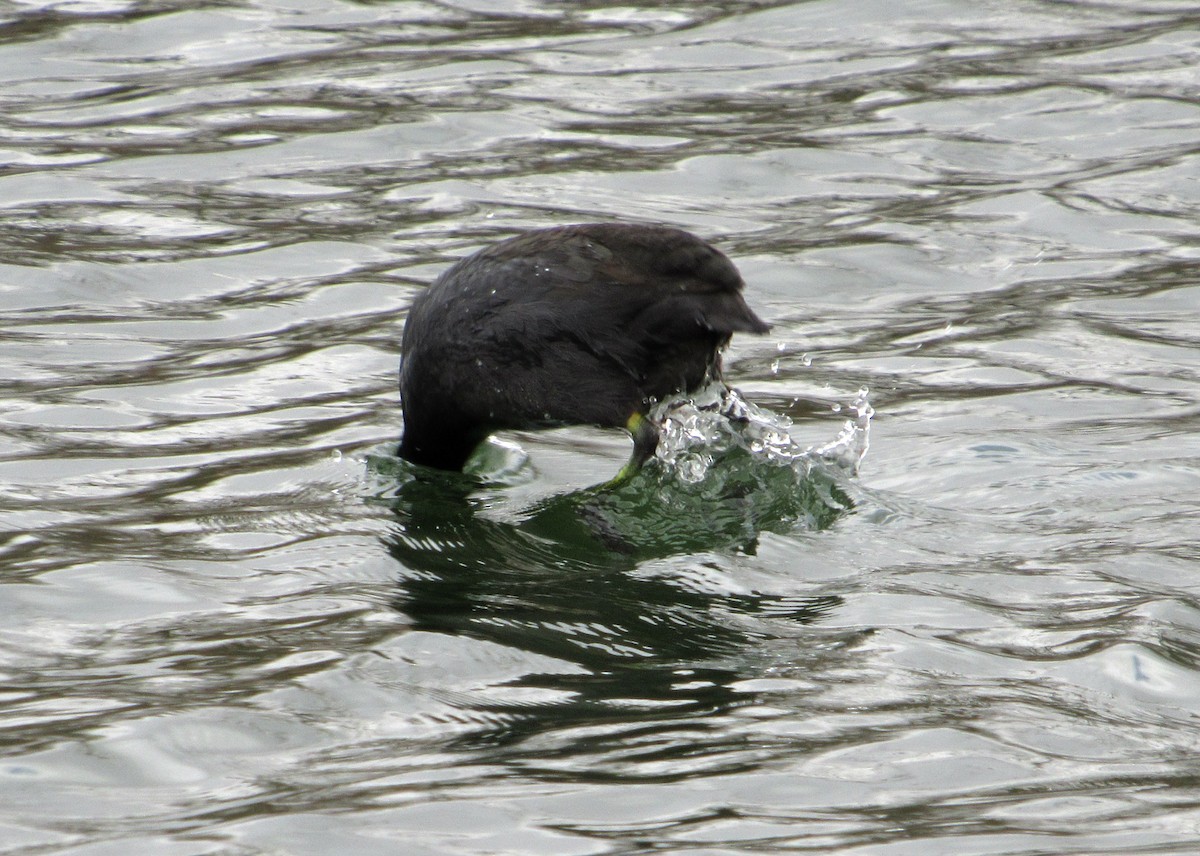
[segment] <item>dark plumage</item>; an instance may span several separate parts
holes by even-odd
[[[444,469],[460,470],[473,449],[493,431],[578,424],[628,428],[635,437],[635,465],[654,452],[658,433],[644,417],[653,400],[698,388],[720,375],[720,350],[736,331],[763,333],[770,329],[746,304],[741,294],[744,283],[733,264],[718,250],[687,232],[667,227],[614,224],[588,224],[531,231],[487,247],[453,265],[413,302],[404,330],[400,382],[405,428],[398,454],[416,463]]]

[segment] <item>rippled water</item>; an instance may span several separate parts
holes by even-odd
[[[1190,853],[1200,849],[1200,22],[1194,2],[560,2],[28,1],[0,6],[0,526],[0,852],[17,854],[732,853],[792,851],[886,854]],[[514,471],[467,494],[454,481],[402,482],[385,460],[401,429],[394,374],[405,306],[453,258],[524,227],[610,218],[670,222],[703,234],[737,261],[771,336],[736,338],[726,372],[747,400],[791,424],[786,442],[813,448],[836,440],[860,387],[871,389],[871,449],[855,478],[722,463],[693,480],[594,488],[620,470],[630,446],[620,433],[581,429],[509,436],[492,451]]]

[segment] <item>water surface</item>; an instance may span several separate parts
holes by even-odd
[[[1066,854],[1191,853],[1200,845],[1200,538],[1196,537],[1200,475],[1200,18],[1191,2],[537,2],[30,2],[0,9],[0,612],[0,852],[13,854],[644,853]],[[711,239],[737,262],[771,335],[735,339],[726,372],[747,399],[786,419],[800,447],[833,441],[862,386],[875,409],[870,450],[836,514],[816,515],[830,493],[728,490],[697,506],[685,490],[581,500],[625,463],[628,439],[589,428],[509,436],[530,458],[512,484],[407,495],[371,464],[400,435],[395,366],[406,305],[452,259],[523,228],[598,219],[674,223]]]

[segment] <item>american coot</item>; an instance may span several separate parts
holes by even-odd
[[[535,230],[495,243],[454,264],[412,303],[403,334],[400,385],[405,428],[398,454],[415,463],[450,470],[460,470],[474,448],[493,431],[577,424],[627,428],[634,437],[634,456],[624,473],[641,464],[655,451],[659,434],[646,415],[654,400],[698,388],[720,376],[720,351],[736,330],[764,334],[769,328],[742,298],[743,280],[728,258],[709,244],[684,231],[657,225],[586,224]]]

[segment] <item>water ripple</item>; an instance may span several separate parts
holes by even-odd
[[[398,840],[411,853],[820,850],[1072,853],[1189,852],[1195,840],[1194,734],[1200,625],[1195,526],[1200,384],[1197,356],[1197,18],[1193,3],[760,2],[624,4],[449,0],[393,4],[77,0],[13,4],[0,13],[0,351],[6,371],[0,382],[0,741],[0,836],[13,852],[392,852]],[[581,428],[502,438],[486,480],[399,479],[396,348],[407,303],[452,260],[521,228],[608,218],[675,223],[710,238],[736,261],[773,335],[735,339],[724,365],[744,404],[740,423],[698,401],[676,406],[662,457],[624,486],[597,486],[629,457],[624,435]]]

